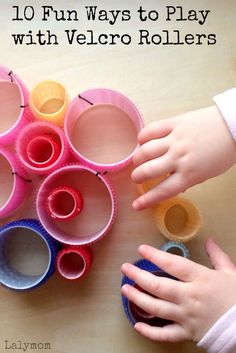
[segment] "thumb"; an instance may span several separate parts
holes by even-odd
[[[205,248],[206,252],[208,255],[213,266],[216,270],[236,270],[236,266],[235,265],[231,260],[229,256],[230,255],[227,255],[215,241],[213,237],[209,237],[211,238],[208,238],[205,244]]]

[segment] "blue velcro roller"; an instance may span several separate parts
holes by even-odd
[[[145,312],[127,299],[126,297],[122,295],[122,302],[125,314],[128,319],[133,326],[138,322],[144,322],[152,326],[157,326],[162,327],[172,323],[171,321],[156,317],[152,316]],[[155,265],[149,261],[144,259],[140,260],[133,264],[141,269],[152,273],[160,277],[167,277],[173,279],[177,279],[172,276],[168,274]],[[122,280],[121,286],[128,284],[136,287],[140,290],[146,293],[143,289],[137,286],[134,281],[130,280],[127,276],[124,276]]]
[[[42,284],[53,274],[55,265],[55,260],[58,250],[58,246],[57,244],[46,231],[38,220],[30,219],[23,219],[6,224],[0,228],[0,283],[9,288],[15,290],[27,290],[38,287]]]
[[[176,254],[182,256],[186,258],[189,258],[189,251],[187,247],[182,243],[181,242],[177,242],[169,241],[170,242],[166,242],[160,249],[160,250],[171,253]]]

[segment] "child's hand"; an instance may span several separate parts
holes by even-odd
[[[122,286],[122,294],[139,307],[145,311],[158,317],[174,321],[174,324],[168,325],[164,327],[153,327],[140,322],[135,325],[135,329],[144,336],[157,341],[168,342],[177,342],[183,340],[190,340],[199,341],[219,318],[236,303],[236,267],[229,258],[211,238],[206,241],[206,250],[214,267],[214,270],[195,263],[180,256],[169,254],[146,245],[139,246],[139,252],[145,259],[149,260],[162,269],[180,280],[176,281],[168,278],[159,277],[142,270],[131,264],[124,264],[121,268],[122,273],[127,276],[146,291],[152,294],[152,297],[129,285]]]
[[[214,106],[169,119],[155,122],[144,128],[139,135],[139,142],[141,146],[134,156],[133,161],[136,168],[132,174],[132,180],[137,184],[165,175],[170,175],[165,180],[145,194],[140,197],[133,203],[133,207],[137,210],[144,209],[184,191],[189,187],[221,174],[231,167],[236,161],[236,145],[227,127],[216,106]]]

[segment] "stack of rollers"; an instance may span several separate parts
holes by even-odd
[[[102,239],[111,229],[115,221],[117,210],[117,199],[112,185],[107,174],[119,171],[130,163],[137,148],[137,136],[143,127],[143,121],[135,105],[123,95],[110,89],[92,89],[79,94],[71,102],[65,89],[60,83],[53,81],[45,81],[40,83],[30,92],[14,72],[0,65],[0,184],[1,188],[0,209],[0,220],[11,217],[11,221],[0,226],[0,283],[6,287],[18,291],[29,290],[44,284],[56,269],[61,276],[69,280],[78,280],[88,275],[92,262],[92,245]],[[35,217],[19,218],[19,210],[29,199],[29,194],[33,189],[37,192]]]
[[[154,221],[159,231],[168,241],[162,245],[160,249],[167,252],[187,258],[189,258],[189,251],[185,244],[183,244],[195,238],[202,226],[202,217],[198,208],[191,200],[178,196],[161,202],[153,207]],[[172,323],[170,321],[155,317],[142,310],[127,299],[126,297],[122,296],[122,301],[125,314],[131,324],[134,325],[138,322],[143,322],[153,326],[162,327]],[[143,270],[145,270],[157,276],[170,278],[174,280],[177,280],[149,261],[144,259],[142,259],[134,263],[134,265]],[[137,185],[138,193],[142,195],[159,184],[169,176],[169,175],[150,180],[142,184]],[[128,284],[135,287],[144,292],[145,292],[142,288],[138,287],[136,283],[124,275],[121,285]]]

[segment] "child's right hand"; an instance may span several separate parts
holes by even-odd
[[[236,267],[225,252],[215,243],[213,239],[209,239],[206,243],[206,250],[215,269],[210,269],[206,267],[179,256],[167,253],[146,245],[142,245],[139,249],[139,253],[145,258],[164,270],[166,272],[179,279],[179,281],[157,276],[130,264],[124,264],[121,268],[122,273],[127,276],[132,280],[140,287],[152,295],[149,295],[140,291],[135,287],[128,285],[122,286],[122,294],[139,307],[150,314],[161,318],[174,321],[174,324],[168,325],[164,327],[154,327],[144,323],[140,322],[135,325],[135,329],[143,335],[151,339],[162,342],[176,342],[184,340],[192,340],[196,342],[200,341],[216,321],[227,311],[236,304]]]
[[[216,106],[199,110],[172,118],[152,123],[143,129],[139,135],[139,139],[140,147],[134,156],[133,160],[136,167],[132,174],[132,180],[137,184],[165,175],[169,175],[164,181],[134,201],[133,205],[134,209],[139,210],[150,207],[163,200],[172,197],[181,192],[194,185],[221,174],[230,168],[236,161],[236,145],[225,123]]]

